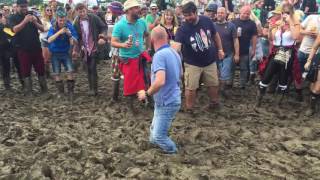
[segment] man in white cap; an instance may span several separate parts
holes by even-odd
[[[158,15],[158,8],[157,4],[153,3],[150,6],[151,13],[146,16],[146,20],[148,27],[150,31],[156,26],[160,23],[160,19]]]
[[[124,76],[124,86],[123,91],[125,96],[129,96],[134,101],[137,92],[146,89],[146,81],[143,64],[143,59],[148,59],[146,60],[151,61],[151,57],[147,55],[144,50],[144,44],[146,44],[147,50],[149,46],[150,48],[150,43],[147,25],[145,21],[140,18],[140,3],[136,0],[127,0],[124,4],[125,17],[124,15],[115,25],[113,29],[111,43],[112,47],[119,48],[119,53],[120,61],[119,68],[121,72]],[[132,100],[130,106],[134,103]],[[129,107],[133,110],[133,106]]]

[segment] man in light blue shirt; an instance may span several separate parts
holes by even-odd
[[[139,100],[144,100],[149,96],[153,95],[154,100],[155,104],[154,117],[150,129],[150,142],[156,145],[162,149],[166,153],[177,153],[177,148],[175,144],[168,136],[168,132],[170,128],[172,122],[176,114],[179,110],[181,106],[181,98],[180,81],[182,74],[182,68],[181,61],[180,57],[177,52],[168,45],[168,37],[166,32],[163,27],[158,26],[152,30],[151,38],[156,52],[153,58],[153,61],[151,69],[152,72],[151,77],[152,80],[150,88],[146,91],[139,91],[138,96]]]

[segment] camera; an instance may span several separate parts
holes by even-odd
[[[30,15],[34,15],[34,11],[27,11],[27,13],[25,14]]]

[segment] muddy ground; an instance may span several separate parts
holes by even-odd
[[[286,107],[279,108],[273,102],[277,99],[277,95],[268,95],[261,108],[254,108],[255,94],[255,89],[251,86],[245,94],[235,87],[231,98],[223,101],[224,107],[221,111],[210,113],[205,111],[207,100],[204,89],[200,91],[196,118],[179,111],[170,132],[172,137],[177,143],[179,147],[179,153],[175,155],[167,155],[152,147],[148,143],[149,128],[153,114],[151,110],[137,103],[140,108],[140,113],[132,114],[127,107],[128,101],[122,97],[120,102],[115,104],[110,101],[111,87],[109,62],[102,62],[99,66],[99,97],[87,97],[87,78],[83,71],[76,75],[76,93],[77,97],[73,105],[67,102],[58,102],[53,98],[46,100],[38,96],[27,99],[22,96],[16,79],[14,79],[14,91],[9,94],[4,94],[1,89],[0,106],[0,179],[53,179],[57,180],[72,179],[78,180],[99,179],[199,179],[288,179],[292,180],[311,179],[320,179],[320,120],[319,116],[308,118],[304,116],[307,100],[303,103],[296,103],[293,98],[286,99]],[[55,95],[55,88],[52,80],[49,80],[50,94]]]

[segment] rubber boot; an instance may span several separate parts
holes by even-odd
[[[280,89],[279,92],[279,98],[277,98],[278,100],[277,104],[280,106],[281,106],[287,92],[287,90],[285,89]]]
[[[32,81],[31,77],[26,77],[28,78],[24,78],[23,83],[24,81],[24,95],[27,96],[31,96],[32,94]]]
[[[309,107],[307,111],[306,112],[306,116],[310,117],[314,115],[316,111],[316,106],[317,100],[319,96],[320,95],[315,94],[311,92],[310,102],[309,103]]]
[[[50,71],[50,64],[48,63],[46,64],[45,65],[45,75],[47,79],[50,78],[51,78]]]
[[[255,82],[256,74],[250,74],[250,79],[249,77],[250,85],[255,85]]]
[[[223,98],[228,99],[229,99],[229,97],[227,91],[227,87],[225,83],[221,83],[220,89],[220,93]]]
[[[301,89],[296,89],[296,93],[297,93],[296,99],[298,102],[302,102],[303,100],[303,90]]]
[[[24,79],[21,78],[20,80],[21,86],[21,90],[24,91],[25,84],[24,83]]]
[[[258,87],[259,89],[258,90],[256,104],[257,107],[260,107],[263,97],[266,93],[266,89],[268,88],[259,85]]]
[[[39,76],[38,79],[39,80],[40,92],[42,94],[47,94],[48,92],[47,82],[45,76]]]
[[[275,93],[278,86],[278,74],[274,75],[270,83],[269,84],[268,89],[268,93],[273,94]]]
[[[10,80],[10,76],[6,77],[3,77],[4,86],[6,91],[10,91],[11,89]]]
[[[68,98],[70,102],[73,102],[74,98],[74,89],[75,81],[73,80],[69,80],[68,79],[67,84]]]
[[[120,86],[120,82],[118,79],[117,81],[113,81],[113,85],[112,98],[113,101],[118,101],[119,97],[119,93],[120,89],[119,91]]]
[[[89,75],[88,73],[89,88],[89,90],[88,95],[91,96],[97,96],[97,91],[98,87],[97,80],[97,76],[92,73],[90,73]]]
[[[136,96],[134,95],[130,95],[132,96],[128,96],[129,100],[129,111],[134,115],[138,113],[138,110],[136,106],[135,108],[135,103],[134,103],[136,100]]]
[[[58,91],[58,94],[57,98],[59,99],[63,97],[64,95],[64,85],[63,81],[56,81],[56,87]]]

